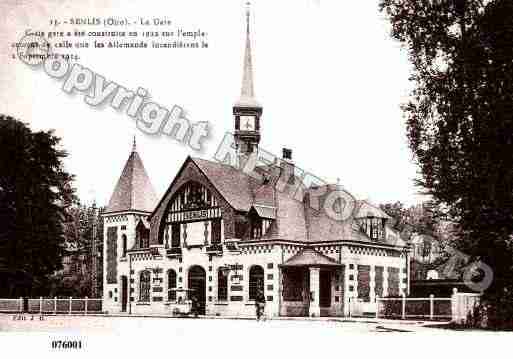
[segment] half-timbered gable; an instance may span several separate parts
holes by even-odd
[[[164,196],[150,217],[150,236],[152,245],[165,245],[167,240],[167,245],[171,246],[171,241],[174,237],[177,244],[177,225],[181,224],[181,232],[183,236],[183,223],[187,229],[187,223],[194,223],[203,221],[216,222],[213,228],[218,228],[220,219],[224,217],[223,226],[224,235],[228,237],[234,237],[235,230],[234,220],[235,210],[204,173],[193,158],[188,157]],[[196,227],[196,225],[189,225],[189,228]],[[183,244],[183,238],[179,243]],[[211,222],[208,226],[212,226]]]
[[[196,181],[190,180],[182,185],[180,189],[175,192],[161,221],[160,228],[159,244],[164,244],[166,248],[173,247],[181,247],[198,246],[221,243],[222,212],[217,199],[212,193],[210,189]]]

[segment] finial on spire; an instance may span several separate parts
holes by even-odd
[[[132,152],[136,152],[136,137],[134,134],[133,139],[133,141]]]
[[[249,27],[250,9],[251,5],[250,1],[247,1],[246,4],[246,33],[249,37]]]

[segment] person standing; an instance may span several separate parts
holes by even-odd
[[[197,318],[199,313],[199,305],[197,296],[193,293],[191,297],[191,314],[194,315],[195,318]]]
[[[265,308],[265,299],[264,292],[260,289],[258,289],[255,300],[256,314],[256,318],[258,322],[263,316]]]

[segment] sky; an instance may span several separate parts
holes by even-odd
[[[178,1],[151,1],[91,0],[79,1],[45,0],[41,1],[7,0],[0,3],[0,55],[3,60],[0,70],[0,111],[24,121],[34,130],[54,129],[69,155],[65,162],[66,169],[76,176],[75,184],[80,200],[106,206],[132,148],[132,138],[136,135],[138,151],[158,195],[162,196],[188,155],[211,159],[225,133],[233,129],[232,107],[240,92],[245,29],[244,2],[240,0],[217,2],[202,0]],[[330,183],[339,182],[356,197],[378,203],[401,201],[410,205],[422,200],[412,181],[419,173],[407,144],[405,120],[399,106],[406,101],[412,86],[408,79],[411,68],[405,50],[390,37],[389,25],[378,9],[378,1],[290,0],[271,1],[253,0],[251,24],[255,88],[257,99],[263,106],[261,147],[279,156],[283,147],[291,148],[296,165]],[[138,130],[132,118],[107,106],[97,108],[84,103],[84,93],[67,94],[61,89],[62,83],[12,57],[11,44],[21,38],[26,29],[51,31],[50,20],[89,16],[125,18],[166,18],[184,29],[207,31],[208,49],[89,49],[75,50],[80,56],[80,64],[132,90],[141,87],[148,90],[152,100],[170,109],[176,104],[184,108],[191,122],[209,121],[212,132],[200,154],[167,136],[150,136]]]

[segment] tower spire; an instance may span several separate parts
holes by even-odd
[[[136,137],[134,134],[133,139],[132,153],[133,152],[137,152],[136,149]]]
[[[242,159],[258,152],[258,145],[260,141],[260,119],[262,114],[263,108],[255,99],[253,78],[253,70],[251,48],[250,17],[250,3],[247,1],[245,14],[246,26],[246,38],[243,64],[243,68],[241,92],[239,100],[233,105],[234,125],[235,132],[234,134],[237,152],[237,164],[245,163]]]
[[[237,105],[242,106],[255,107],[259,106],[255,98],[254,90],[253,73],[253,69],[251,49],[250,22],[250,4],[249,0],[246,4],[246,39],[244,56],[243,67],[243,75],[242,80],[241,93],[240,98]]]

